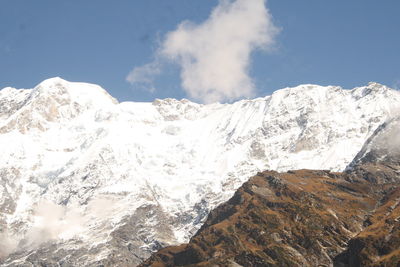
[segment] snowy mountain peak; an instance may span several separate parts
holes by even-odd
[[[0,91],[0,142],[2,149],[0,157],[0,238],[10,240],[8,248],[0,246],[0,256],[15,252],[4,259],[4,266],[21,266],[28,254],[30,259],[37,257],[49,264],[65,260],[72,266],[111,265],[110,260],[129,258],[132,266],[161,246],[187,241],[203,222],[209,210],[229,198],[239,186],[257,171],[271,169],[280,171],[300,168],[343,170],[360,150],[365,142],[383,122],[387,121],[400,106],[400,92],[391,89],[377,90],[368,94],[363,93],[369,86],[346,90],[332,86],[305,85],[276,91],[270,96],[227,104],[202,105],[185,100],[165,99],[150,103],[118,102],[99,86],[83,83],[68,82],[59,78],[53,78],[45,81],[33,89],[18,90],[9,88]],[[43,211],[50,208],[56,215],[48,217]]]
[[[378,90],[383,88],[385,90],[389,90],[390,88],[384,85],[377,82],[374,82],[372,81],[368,83],[367,87],[373,89],[378,89]]]
[[[33,89],[22,89],[18,90],[10,88],[6,88],[1,91],[2,100],[0,100],[4,105],[4,111],[2,115],[7,118],[0,127],[0,132],[8,132],[17,129],[22,133],[25,133],[34,130],[44,131],[50,128],[50,123],[58,123],[63,120],[67,121],[82,115],[89,117],[98,111],[113,109],[118,102],[112,97],[101,87],[93,84],[69,82],[57,77],[43,81]]]
[[[385,97],[393,93],[394,90],[384,85],[374,82],[370,82],[367,86],[357,87],[351,90],[354,98],[359,99],[363,97],[367,97],[371,98],[378,97]]]
[[[58,84],[59,85],[63,85],[67,86],[70,82],[67,81],[59,77],[51,77],[53,78],[49,78],[39,83],[34,89],[41,88],[49,88],[49,89],[53,87]]]
[[[172,121],[182,119],[182,118],[192,120],[201,116],[200,111],[203,105],[192,102],[186,99],[178,100],[170,98],[161,100],[157,99],[152,102],[152,104],[163,117],[166,121]]]
[[[69,82],[65,80],[58,77],[54,77],[46,80],[42,82],[33,89],[32,93],[32,97],[51,97],[56,100],[61,100],[62,105],[62,98],[81,104],[83,106],[93,106],[97,104],[100,106],[103,104],[116,104],[119,102],[108,94],[104,89],[97,85],[85,83]]]

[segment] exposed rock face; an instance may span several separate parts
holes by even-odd
[[[206,222],[189,243],[178,247],[170,247],[160,250],[140,266],[148,266],[397,266],[400,262],[400,180],[399,169],[394,170],[378,163],[368,163],[346,173],[337,173],[326,171],[300,170],[281,173],[270,171],[259,173],[243,185],[228,202],[220,206],[211,212]],[[374,178],[383,174],[384,178]]]
[[[335,266],[400,266],[400,188],[399,184],[400,170],[400,118],[395,118],[383,124],[382,124],[368,140],[349,167],[347,172],[353,177],[362,177],[366,180],[374,184],[380,184],[384,187],[391,184],[392,185],[384,196],[380,201],[373,212],[364,223],[365,229],[352,239],[348,244],[347,249],[335,258]]]
[[[364,223],[365,229],[349,241],[346,249],[334,259],[334,265],[339,267],[346,266],[399,266],[400,262],[400,189],[397,185],[395,189],[389,190],[388,194],[382,199],[377,208],[367,219]]]

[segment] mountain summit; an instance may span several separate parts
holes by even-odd
[[[6,88],[0,91],[0,141],[2,148],[0,164],[0,238],[0,262],[5,266],[29,266],[35,264],[70,266],[87,266],[110,265],[131,266],[139,263],[160,247],[186,242],[201,226],[210,210],[230,198],[247,179],[259,171],[267,169],[278,171],[307,168],[312,169],[344,170],[382,124],[395,117],[400,106],[400,92],[376,83],[348,90],[333,86],[304,85],[278,90],[270,96],[227,104],[202,105],[185,100],[165,99],[150,103],[118,102],[99,86],[53,78],[45,81],[33,89],[20,89]]]

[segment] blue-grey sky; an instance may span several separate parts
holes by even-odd
[[[212,10],[220,3],[215,0],[34,0],[0,0],[0,87],[32,88],[42,80],[56,76],[72,81],[79,81],[99,84],[120,101],[151,101],[155,98],[192,98],[182,88],[178,64],[167,62],[153,81],[154,91],[146,89],[146,85],[126,82],[126,76],[135,68],[154,61],[167,33],[175,30],[182,21],[187,20],[200,24],[208,19]],[[339,85],[346,88],[364,85],[370,81],[376,81],[392,87],[400,86],[400,0],[309,0],[305,1],[283,0],[269,0],[266,5],[272,17],[272,22],[279,31],[274,38],[275,42],[266,49],[252,50],[248,73],[255,85],[255,96],[267,95],[280,88],[306,83],[326,85]]]

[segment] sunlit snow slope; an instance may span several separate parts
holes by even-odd
[[[187,241],[204,220],[209,210],[229,198],[239,186],[258,170],[274,169],[279,171],[304,168],[342,170],[351,161],[378,126],[396,114],[400,104],[400,93],[377,83],[349,90],[331,86],[303,85],[276,91],[272,96],[226,104],[201,105],[186,100],[164,99],[149,103],[117,102],[103,89],[95,85],[68,82],[58,77],[43,82],[33,89],[6,88],[0,91],[0,241],[0,255],[4,266],[31,266],[29,262],[73,266],[109,265],[131,266],[139,262],[161,246]]]

